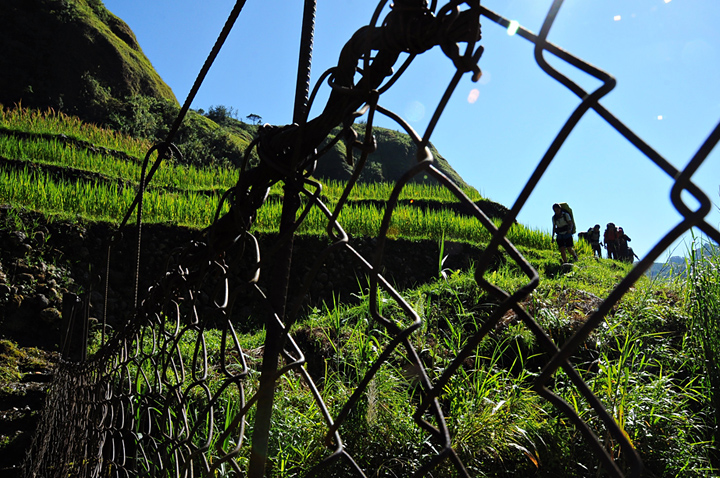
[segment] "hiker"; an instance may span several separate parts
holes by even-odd
[[[553,228],[552,235],[553,240],[557,234],[557,242],[562,258],[563,263],[567,263],[567,256],[566,251],[570,251],[576,261],[579,259],[573,247],[573,234],[572,232],[574,223],[572,217],[568,212],[563,210],[558,203],[552,205],[554,213],[552,217]]]
[[[589,243],[589,239],[587,235],[589,234],[592,229],[593,228],[589,228],[587,232],[582,232],[578,233],[578,241],[583,240]]]
[[[624,232],[622,227],[618,227],[617,232],[617,254],[619,259],[623,261],[632,263],[633,259],[634,253],[630,252],[631,250],[628,246],[628,242],[630,242],[631,238],[627,236]]]
[[[590,228],[586,234],[586,238],[590,244],[593,251],[593,256],[597,255],[598,258],[602,258],[601,246],[600,239],[600,225],[596,224],[593,228]]]
[[[607,258],[618,260],[617,247],[618,231],[613,223],[608,223],[604,232],[604,240],[605,246],[607,250]]]

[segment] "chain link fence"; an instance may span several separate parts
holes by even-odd
[[[682,172],[677,170],[598,102],[615,85],[614,78],[546,41],[562,1],[555,1],[538,35],[520,27],[516,35],[534,44],[537,60],[542,69],[581,100],[552,143],[502,223],[497,227],[456,185],[434,166],[429,146],[430,135],[461,76],[468,74],[479,77],[481,19],[507,27],[511,22],[474,1],[452,1],[441,7],[421,0],[395,0],[391,13],[380,22],[381,1],[369,26],[357,31],[344,47],[337,66],[324,74],[318,85],[327,80],[333,91],[321,115],[309,121],[306,114],[317,92],[308,89],[315,3],[308,0],[305,7],[294,124],[282,127],[264,126],[250,147],[259,153],[260,164],[242,166],[237,186],[224,195],[224,204],[231,206],[198,239],[171,254],[166,274],[144,293],[136,293],[136,315],[85,362],[63,362],[58,368],[25,469],[26,476],[153,476],[264,476],[282,471],[268,468],[269,448],[283,436],[273,432],[273,409],[296,406],[298,430],[312,428],[310,447],[323,449],[303,476],[370,476],[352,443],[343,441],[343,430],[353,426],[354,415],[373,397],[380,370],[406,371],[396,387],[412,388],[411,420],[415,423],[418,441],[429,451],[410,468],[411,476],[472,476],[454,446],[447,420],[447,390],[457,385],[458,372],[507,313],[512,312],[532,333],[548,358],[533,384],[534,391],[558,409],[576,427],[609,476],[641,476],[644,465],[630,441],[570,362],[590,333],[667,247],[694,226],[720,243],[720,233],[704,220],[711,208],[710,199],[690,180],[720,138],[719,125]],[[522,305],[539,283],[539,274],[505,236],[561,146],[584,115],[593,110],[674,180],[671,201],[684,218],[631,271],[560,348]],[[422,332],[423,317],[381,272],[391,222],[401,191],[416,175],[430,175],[467,207],[480,226],[491,232],[493,238],[476,262],[476,281],[497,303],[443,371],[429,374],[425,360],[413,344],[413,336]],[[373,344],[376,354],[345,395],[327,403],[325,378],[309,371],[310,351],[289,332],[303,314],[303,304],[321,264],[340,251],[359,265],[368,280],[369,311],[374,327],[383,331],[384,339]],[[418,150],[418,162],[404,173],[389,196],[373,256],[362,256],[346,233],[340,215],[369,155],[374,151],[373,126],[376,115],[391,117],[412,139]],[[380,105],[381,94],[393,85],[416,55],[439,45],[457,69],[423,138],[400,117]],[[361,153],[340,201],[332,208],[322,199],[322,186],[311,177],[315,162],[337,141],[346,141],[350,163],[353,148]],[[320,210],[327,222],[326,247],[314,259],[315,266],[303,277],[290,274],[294,235],[312,209]],[[151,167],[147,153],[139,195],[122,223],[121,231],[136,211],[138,251],[142,244],[142,191],[164,158],[179,154],[170,140],[244,4],[238,1],[168,140],[156,147],[159,159]],[[273,247],[262,250],[250,227],[274,183],[282,183],[285,191],[279,236]],[[595,411],[600,425],[621,451],[622,468],[609,453],[592,426],[552,390],[553,377],[561,371]],[[258,314],[266,332],[263,346],[248,348],[238,327],[238,312],[249,299],[261,304]],[[515,290],[503,290],[492,283],[487,275],[499,250],[518,266],[526,280]],[[601,87],[587,92],[544,61],[549,54],[600,80]],[[279,389],[291,382],[305,389],[311,400],[301,404],[287,403]],[[362,142],[351,127],[356,117],[368,115]],[[692,211],[680,197],[688,192],[700,205]],[[391,72],[401,54],[408,54],[405,63]],[[272,287],[259,286],[261,274]],[[111,263],[113,243],[108,251],[108,271]],[[341,134],[330,134],[340,124]],[[386,301],[395,305],[389,314]]]

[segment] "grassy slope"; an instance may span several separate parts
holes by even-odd
[[[696,376],[705,374],[695,357],[715,353],[694,335],[683,283],[652,282],[643,277],[623,298],[572,359],[590,387],[622,425],[650,469],[660,476],[709,476],[708,468],[709,415],[698,412],[712,406],[712,389]],[[592,470],[597,464],[576,430],[555,410],[529,389],[535,372],[544,363],[535,337],[510,313],[501,326],[480,343],[471,363],[457,371],[442,397],[454,446],[470,469],[479,474],[491,469],[495,476],[548,476],[579,476],[584,468]],[[372,394],[364,399],[358,416],[340,430],[365,469],[374,470],[384,467],[402,475],[431,453],[423,444],[422,434],[412,420],[413,387],[411,378],[402,378],[403,357],[398,355],[379,371]],[[338,406],[390,338],[373,323],[366,300],[357,305],[314,311],[297,324],[293,332],[324,365],[307,365],[330,405]],[[585,249],[578,264],[569,272],[557,267],[557,255],[546,237],[539,239],[540,247],[523,246],[522,251],[542,273],[542,282],[523,306],[559,346],[569,337],[627,273],[629,265],[593,259]],[[446,271],[445,278],[403,293],[424,320],[422,332],[411,337],[414,348],[426,355],[429,377],[436,381],[455,355],[494,308],[496,301],[480,289],[469,273]],[[302,470],[324,453],[321,442],[303,446],[320,433],[318,413],[306,388],[290,381],[282,383],[283,407],[276,420],[283,440],[273,441],[274,462],[285,460],[288,470]],[[65,168],[103,175],[86,182],[88,187],[129,177],[109,167],[117,161],[106,158],[93,168],[83,164],[92,155],[86,147],[75,148],[75,164],[65,157],[68,147],[60,146],[43,161]],[[148,145],[83,126],[63,131],[66,135],[140,159]],[[558,372],[554,386],[600,434],[612,453],[619,453],[577,391]],[[184,196],[197,203],[228,184],[195,185],[169,179],[157,185],[179,188],[171,193],[175,204]],[[487,275],[488,281],[511,292],[527,282],[512,262]],[[244,347],[254,348],[262,344],[263,332],[243,337]],[[391,299],[387,298],[385,312],[404,320]],[[118,221],[118,214],[88,215],[88,219]],[[297,433],[298,407],[302,408],[305,434]],[[377,455],[374,446],[379,440],[388,445],[385,455]],[[6,202],[17,181],[3,190],[0,202]],[[29,131],[44,131],[48,126],[38,119]],[[79,211],[53,208],[49,212],[75,215]],[[187,177],[201,173],[180,168],[177,174]],[[399,456],[403,459],[388,464],[382,456]],[[211,350],[219,339],[210,333],[208,340]],[[34,152],[28,158],[7,158],[35,163]],[[30,140],[20,149],[27,149],[41,140]],[[15,206],[35,207],[16,198]],[[156,219],[175,222],[173,216]],[[328,187],[329,200],[336,193]],[[49,151],[44,143],[37,151]]]
[[[7,172],[0,181],[3,200],[34,209],[82,216],[93,220],[119,221],[134,197],[134,190],[139,180],[139,164],[150,144],[82,123],[73,118],[50,112],[41,114],[17,108],[0,112],[0,156],[5,157],[4,168]],[[214,216],[221,194],[237,181],[237,171],[225,168],[201,169],[175,164],[169,164],[159,170],[147,192],[145,218],[149,222],[168,222],[196,227],[207,227]],[[413,183],[404,189],[392,229],[394,236],[438,241],[443,238],[480,244],[489,241],[489,233],[466,215],[413,206],[410,201],[424,198],[439,204],[458,200],[441,189],[427,185]],[[351,235],[376,235],[382,220],[382,206],[370,207],[359,203],[346,209],[343,218]],[[521,246],[548,250],[551,246],[549,236],[517,225],[511,231],[511,240]],[[373,200],[381,202],[389,197],[392,187],[388,184],[365,183],[356,187],[351,199],[355,201]],[[260,210],[255,229],[266,233],[275,229],[280,212],[280,203],[271,200]],[[323,234],[324,225],[322,217],[316,209],[304,226],[304,233]],[[331,209],[341,196],[341,186],[328,181],[323,194]],[[468,189],[471,200],[482,200],[475,190]],[[282,189],[278,186],[271,191],[271,197],[279,197]],[[31,170],[25,164],[39,166]]]

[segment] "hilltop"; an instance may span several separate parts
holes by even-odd
[[[161,79],[142,50],[133,32],[125,23],[110,12],[98,0],[7,0],[0,4],[0,66],[0,103],[7,105],[21,103],[28,107],[51,108],[73,114],[92,122],[104,120],[109,109],[118,109],[127,97],[142,96],[166,100],[177,105],[177,101],[169,86]]]
[[[173,92],[157,73],[128,25],[109,11],[99,0],[12,0],[0,4],[0,65],[0,104],[9,107],[17,104],[43,110],[48,108],[133,135],[157,141],[163,140],[179,112],[179,105]],[[189,111],[175,140],[183,154],[184,162],[199,165],[238,165],[259,126],[244,123],[233,116],[234,108],[218,105],[209,107],[208,112]],[[416,149],[406,134],[382,128],[376,128],[377,151],[369,160],[361,177],[362,182],[395,181],[416,159]],[[346,162],[346,145],[340,140],[319,163],[314,177],[324,180],[348,180],[353,169]],[[437,167],[463,188],[471,188],[431,144]],[[435,179],[422,176],[412,180],[421,183],[435,183]]]

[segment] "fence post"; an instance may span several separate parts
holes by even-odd
[[[273,287],[269,292],[269,300],[272,308],[266,324],[266,334],[259,388],[255,425],[253,430],[251,454],[248,473],[248,478],[262,478],[265,474],[265,470],[268,454],[268,445],[272,411],[277,375],[278,360],[283,347],[285,338],[283,331],[292,258],[293,244],[293,232],[297,212],[301,205],[299,193],[294,186],[286,181],[284,188],[284,198],[279,235],[280,239],[290,234],[287,244],[279,252],[270,276]],[[316,0],[305,0],[304,5],[303,22],[298,63],[295,101],[292,121],[297,124],[303,124],[306,120],[310,80],[310,74],[316,5]],[[293,158],[303,157],[297,151]],[[278,322],[273,314],[277,315]]]
[[[268,445],[272,411],[276,382],[276,375],[279,357],[283,346],[284,338],[282,326],[276,318],[283,322],[286,303],[294,238],[290,237],[285,248],[278,252],[278,256],[271,275],[273,287],[269,292],[269,299],[273,310],[269,312],[269,316],[266,322],[266,333],[258,395],[257,409],[252,437],[252,445],[248,478],[262,478],[265,473],[265,468],[268,455]],[[299,203],[299,195],[286,185],[280,232],[280,236],[293,226]]]

